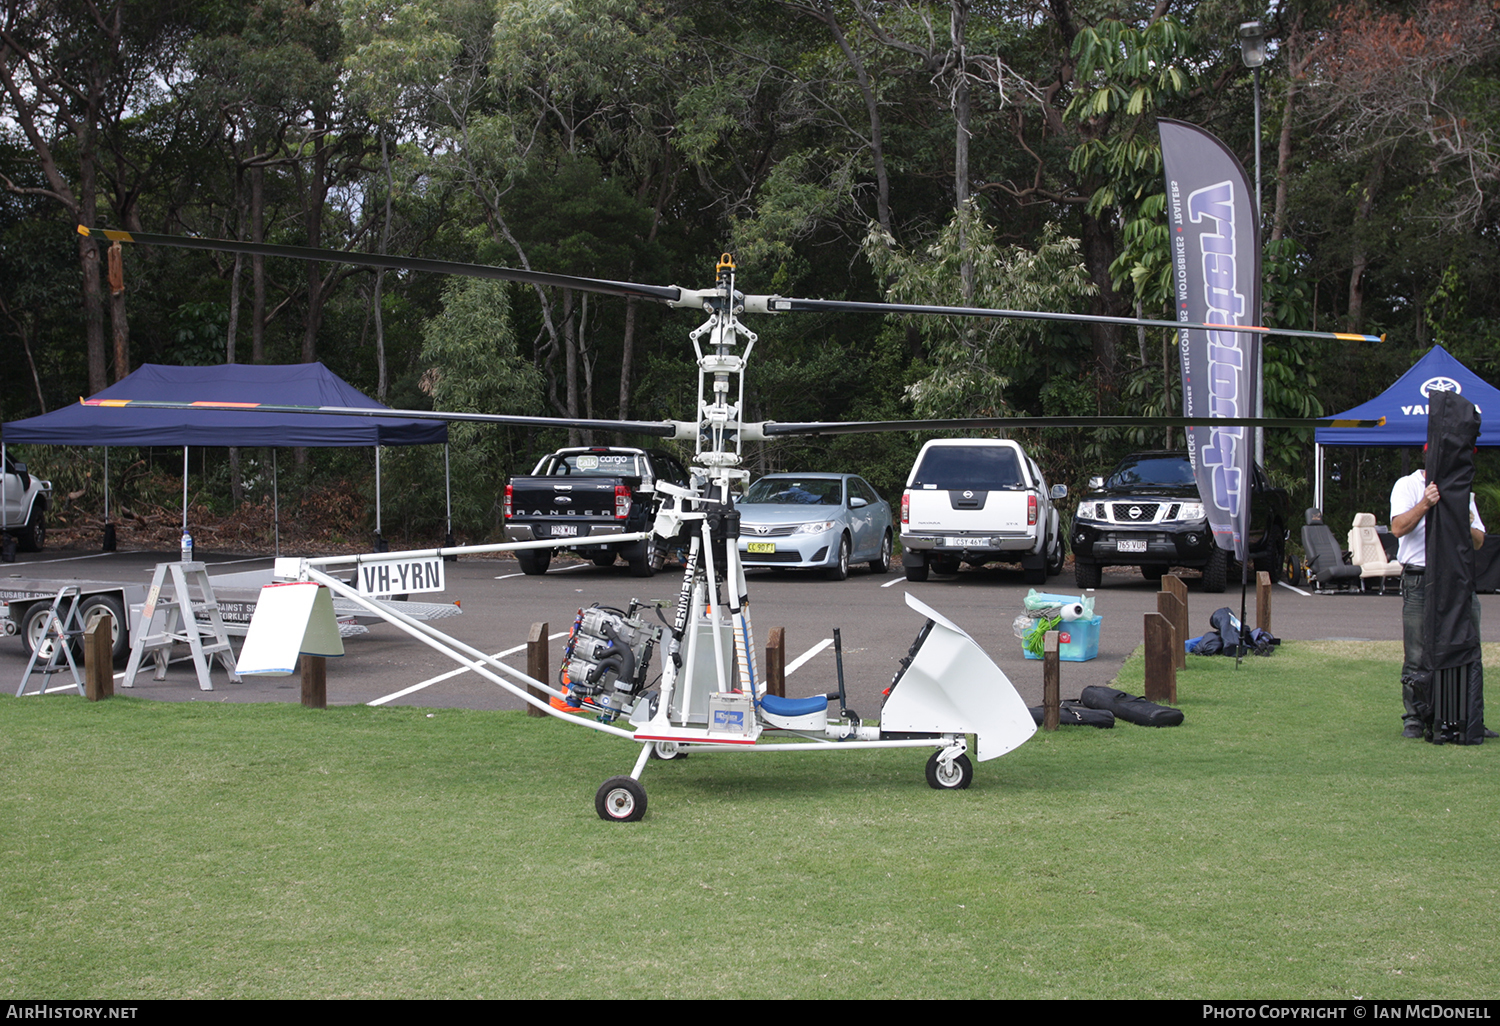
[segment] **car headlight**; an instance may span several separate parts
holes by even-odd
[[[838,522],[833,520],[826,520],[824,521],[805,523],[799,526],[794,534],[819,534],[832,530],[837,526]]]
[[[1200,502],[1194,503],[1184,503],[1180,505],[1177,519],[1182,520],[1197,520],[1206,518],[1205,506]]]
[[[1103,502],[1089,502],[1079,504],[1076,516],[1078,519],[1093,520],[1106,520],[1106,514]]]

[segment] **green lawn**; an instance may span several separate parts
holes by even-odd
[[[1180,678],[1182,728],[1063,729],[977,768],[972,790],[937,793],[924,784],[922,751],[771,756],[702,754],[647,769],[650,812],[641,824],[608,824],[595,817],[592,795],[605,777],[629,771],[635,749],[624,742],[513,713],[156,702],[124,698],[92,705],[73,695],[0,699],[0,991],[10,997],[1130,997],[1495,998],[1500,987],[1500,746],[1441,748],[1399,738],[1398,644],[1287,643],[1273,659],[1197,659]],[[1140,658],[1127,663],[1119,687],[1140,692]]]

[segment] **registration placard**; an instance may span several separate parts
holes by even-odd
[[[362,560],[357,568],[355,585],[360,594],[371,597],[389,595],[444,591],[444,563],[441,557]]]

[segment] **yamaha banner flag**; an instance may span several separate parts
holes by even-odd
[[[1213,426],[1214,418],[1255,416],[1255,390],[1261,353],[1259,338],[1232,329],[1236,325],[1259,325],[1261,260],[1254,197],[1241,163],[1216,137],[1188,123],[1163,119],[1159,123],[1166,182],[1178,320],[1213,325],[1209,330],[1180,330],[1179,343],[1185,417],[1202,418],[1202,424],[1187,429],[1188,445],[1198,486],[1217,545],[1245,561],[1252,481],[1253,428]]]

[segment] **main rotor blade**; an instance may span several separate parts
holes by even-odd
[[[1286,428],[1350,427],[1360,428],[1384,426],[1385,418],[1361,420],[1333,419],[1254,418],[1118,417],[1009,417],[865,422],[791,423],[766,422],[761,428],[766,437],[802,434],[823,434],[828,435],[901,431],[962,430],[985,430],[1019,428],[1091,428],[1216,426]]]
[[[675,286],[657,286],[458,262],[226,240],[95,229],[78,226],[79,234],[92,238],[199,250],[279,257],[318,262],[343,263],[389,270],[412,270],[518,282],[532,285],[561,287],[602,294],[647,299],[672,304],[681,300],[683,290]]]
[[[942,315],[987,318],[1041,320],[1083,323],[1098,323],[1137,327],[1245,332],[1254,334],[1370,342],[1384,342],[1386,337],[1365,334],[1325,332],[1259,326],[1188,322],[1068,313],[927,305],[787,298],[772,296],[765,299],[765,307],[772,312],[853,312],[857,313]]]
[[[155,400],[107,399],[81,399],[80,403],[87,406],[177,410],[186,409],[213,409],[233,411],[404,419],[418,419],[454,422],[472,422],[535,427],[586,428],[635,433],[659,437],[673,437],[679,434],[679,426],[672,422],[651,422],[577,419],[534,416],[329,406],[304,406],[218,401],[179,402]]]

